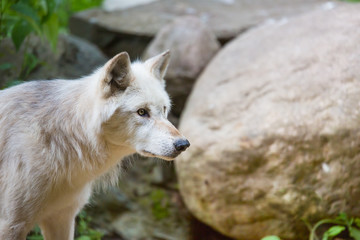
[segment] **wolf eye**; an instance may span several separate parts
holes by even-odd
[[[137,111],[138,115],[139,115],[143,117],[148,117],[149,115],[148,111],[142,108]]]

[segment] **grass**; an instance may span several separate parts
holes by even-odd
[[[328,219],[323,219],[317,222],[314,226],[310,227],[310,231],[309,240],[332,240],[336,237],[345,232],[350,237],[355,240],[360,240],[360,218],[352,218],[348,217],[345,213],[340,213],[336,218]],[[323,236],[318,236],[317,231],[319,227],[325,224],[330,224],[330,227],[321,235]],[[273,235],[274,236],[266,236],[260,240],[281,240],[281,238]],[[306,223],[308,226],[310,224]]]

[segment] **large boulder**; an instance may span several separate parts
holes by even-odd
[[[52,50],[49,44],[36,36],[32,36],[28,39],[27,46],[23,45],[18,52],[13,45],[9,38],[2,40],[0,46],[0,52],[3,54],[0,58],[0,64],[11,64],[11,68],[2,71],[0,86],[1,88],[6,82],[18,79],[19,75],[23,75],[21,80],[31,80],[63,78],[68,79],[81,77],[90,74],[100,66],[105,63],[107,59],[101,51],[94,45],[86,41],[70,35],[60,35],[57,46],[55,51]],[[28,67],[31,62],[36,63],[33,69],[26,74],[23,65],[25,53],[25,48],[32,61],[28,61]]]
[[[180,123],[180,129],[190,140],[191,146],[176,162],[180,190],[187,206],[197,218],[230,237],[243,240],[258,240],[267,235],[278,235],[283,239],[307,239],[307,232],[303,219],[312,223],[324,217],[334,216],[343,211],[354,216],[360,216],[360,85],[360,5],[343,3],[333,9],[319,10],[287,21],[275,22],[259,27],[240,36],[218,53],[199,78],[188,101]]]
[[[78,13],[71,18],[69,25],[71,32],[96,44],[110,56],[119,51],[128,51],[131,56],[141,56],[147,45],[151,40],[166,24],[171,23],[174,18],[182,16],[195,16],[201,18],[203,22],[209,26],[221,42],[225,42],[251,27],[269,19],[279,19],[284,18],[305,12],[320,6],[322,4],[327,2],[327,0],[254,0],[250,1],[244,0],[161,0],[155,1],[137,0],[133,3],[136,7],[127,8],[129,0],[122,3],[117,6],[110,3],[103,6],[107,9],[93,9]],[[143,3],[150,2],[146,4],[137,5],[139,1]]]
[[[145,52],[143,58],[147,59],[160,53],[168,49],[171,49],[171,61],[166,74],[166,84],[167,90],[172,99],[173,103],[172,113],[179,117],[186,100],[191,91],[193,84],[207,64],[220,48],[220,45],[215,36],[212,32],[199,18],[188,16],[186,17],[182,17],[177,19],[160,30]]]

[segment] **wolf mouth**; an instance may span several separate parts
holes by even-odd
[[[179,154],[174,154],[170,156],[168,155],[158,155],[146,150],[143,150],[139,152],[142,155],[148,157],[155,157],[170,161],[175,159]]]

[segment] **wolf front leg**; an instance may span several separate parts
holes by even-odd
[[[32,224],[30,224],[26,222],[19,222],[15,224],[15,223],[7,221],[2,221],[0,218],[0,239],[3,240],[15,240],[13,239],[21,240],[25,240],[26,238],[27,233],[30,231]]]
[[[40,222],[40,226],[43,236],[45,240],[73,240],[74,236],[74,220],[79,208],[77,207],[70,207],[54,213],[50,216],[44,219]]]
[[[1,193],[4,198],[0,207],[0,240],[25,240],[27,234],[35,224],[39,214],[41,211],[41,205],[43,197],[41,193],[31,195],[27,191],[29,187],[22,185],[18,182],[15,181],[15,177],[9,177],[9,182],[14,183],[12,187],[5,188],[5,191]],[[34,181],[28,181],[32,183]]]
[[[72,196],[74,197],[75,201],[71,204],[64,208],[53,212],[40,220],[40,227],[45,240],[74,240],[74,232],[75,218],[77,214],[81,209],[87,202],[91,194],[91,184],[89,184]]]

